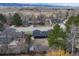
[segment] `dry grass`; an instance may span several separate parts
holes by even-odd
[[[62,50],[58,50],[54,51],[51,51],[46,54],[49,56],[69,56],[71,54],[69,52]]]

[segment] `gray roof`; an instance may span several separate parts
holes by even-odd
[[[18,39],[16,38],[21,38],[25,35],[24,34],[23,32],[18,32],[13,28],[9,28],[7,29],[6,29],[2,32],[0,32],[0,43],[10,43],[12,41]]]
[[[54,23],[62,23],[64,22],[60,19],[52,19],[51,22]]]
[[[33,33],[34,38],[47,38],[48,36],[48,34],[51,30],[46,31],[34,30]]]

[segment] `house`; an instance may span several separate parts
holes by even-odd
[[[46,52],[49,48],[48,41],[47,36],[48,38],[48,33],[52,30],[44,31],[37,30],[33,31],[33,34],[34,40],[31,41],[33,42],[30,48],[30,51],[41,53],[39,52]]]
[[[20,53],[22,51],[26,48],[27,48],[26,45],[26,40],[25,33],[23,32],[18,32],[16,29],[12,28],[6,28],[4,31],[0,32],[0,54],[4,54],[2,53],[6,54],[13,53],[17,54],[15,53]]]
[[[18,39],[20,40],[16,40],[12,41],[9,45],[8,43],[8,48],[7,53],[13,53],[18,54],[22,52],[26,47],[24,46],[26,46],[26,42],[25,39]],[[27,51],[27,50],[26,49],[26,51]]]
[[[58,24],[63,23],[63,20],[59,19],[51,19],[52,24]]]
[[[4,35],[7,42],[8,43],[9,43],[14,40],[17,40],[19,38],[23,38],[24,36],[24,32],[19,32],[15,30],[17,29],[11,28],[6,28],[2,33],[2,35]]]

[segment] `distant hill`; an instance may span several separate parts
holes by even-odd
[[[21,6],[36,6],[49,7],[62,7],[64,6],[55,5],[51,4],[53,5],[46,3],[0,3],[0,6],[16,6],[14,7]]]
[[[63,5],[65,4],[61,5],[63,4],[59,4],[47,3],[0,3],[0,6],[3,7],[44,7],[57,8],[77,8],[79,6],[75,7],[77,6],[74,7],[72,6]]]

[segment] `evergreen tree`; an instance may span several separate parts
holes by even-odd
[[[66,23],[65,26],[66,24],[66,28],[67,32],[70,32],[71,28],[72,25],[77,26],[79,26],[79,15],[75,16],[73,16],[69,17],[69,18]]]
[[[3,14],[0,14],[0,30],[1,32],[4,28],[4,24],[7,23],[6,18]]]
[[[0,14],[0,22],[5,23],[6,23],[6,17],[2,14]]]
[[[15,13],[13,17],[12,25],[13,24],[17,26],[21,26],[22,24],[22,20],[18,13]]]
[[[49,33],[48,38],[49,47],[52,47],[64,49],[65,47],[65,41],[66,33],[62,30],[58,24],[57,23],[54,27],[54,29]]]

